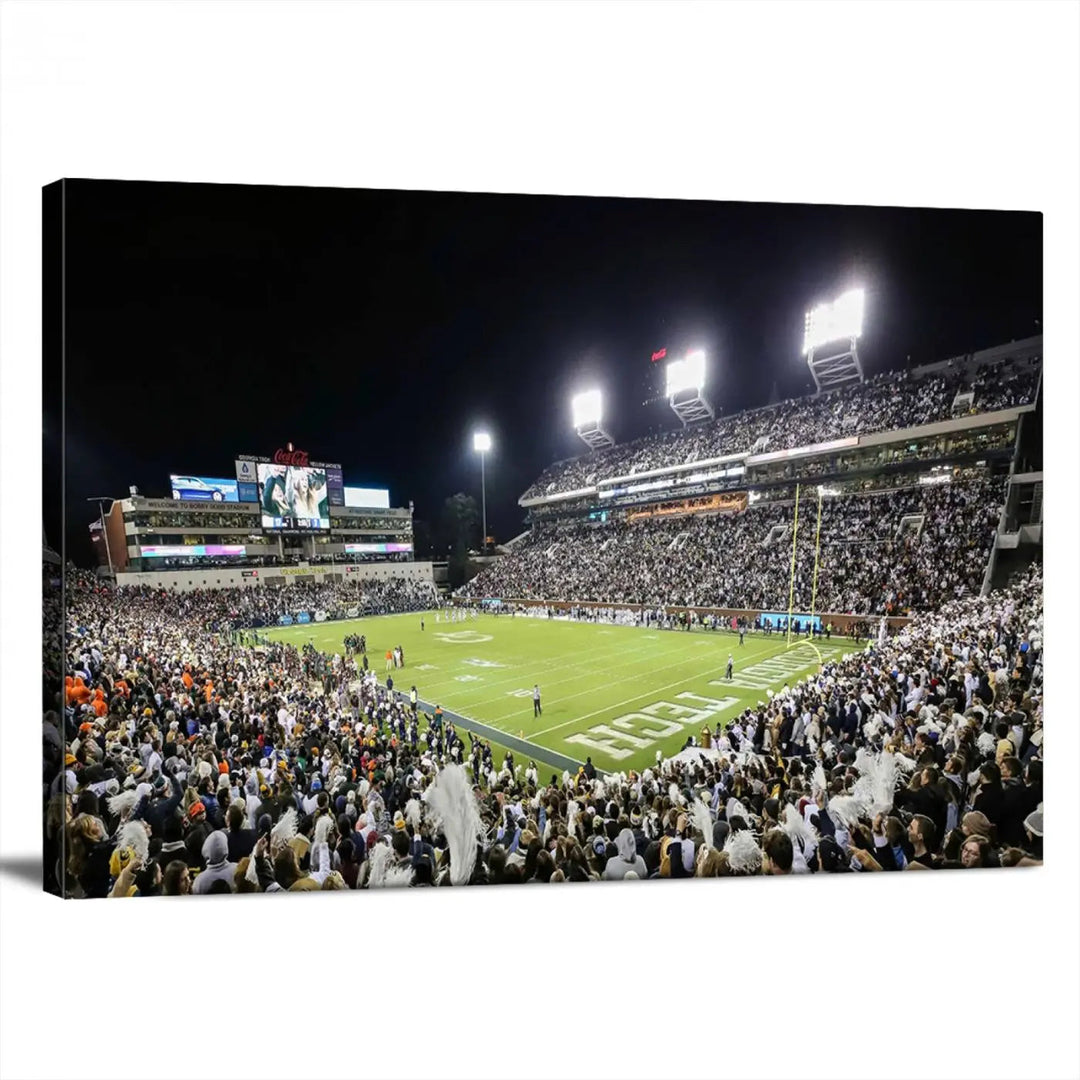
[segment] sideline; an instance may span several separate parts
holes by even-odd
[[[443,715],[458,727],[471,731],[480,737],[496,743],[537,762],[546,764],[557,770],[569,771],[573,777],[584,763],[553,750],[491,727],[487,725],[444,708]],[[434,713],[436,705],[418,698],[418,709],[429,716]],[[409,704],[409,699],[405,692],[394,689],[393,694],[400,701]],[[515,762],[526,766],[527,761]],[[598,769],[597,773],[602,774],[603,770]]]

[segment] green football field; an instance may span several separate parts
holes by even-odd
[[[366,634],[370,667],[385,681],[387,649],[402,646],[406,667],[392,671],[395,689],[407,692],[415,684],[420,701],[460,716],[462,725],[497,744],[556,768],[568,768],[590,756],[600,770],[640,769],[683,748],[688,737],[766,699],[766,694],[817,670],[819,664],[854,648],[846,639],[787,645],[784,635],[747,635],[744,646],[732,632],[676,631],[487,615],[457,623],[435,622],[436,612],[420,614],[387,616],[268,629],[263,634],[299,645],[311,641],[319,650],[344,652],[343,639],[349,633]],[[540,686],[542,715],[534,717],[532,685]],[[733,679],[725,678],[728,655],[734,658]]]

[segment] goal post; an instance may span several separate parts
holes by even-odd
[[[798,517],[800,486],[797,482],[792,535],[792,549],[789,594],[789,603],[787,625],[787,643],[790,644],[791,638],[791,626],[793,610],[794,587],[796,563],[796,548],[798,525]]]

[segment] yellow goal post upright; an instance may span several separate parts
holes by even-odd
[[[791,639],[791,624],[793,611],[794,583],[796,563],[796,550],[800,486],[797,482],[794,516],[791,564],[789,592],[789,601],[787,631],[787,644],[790,645]]]
[[[823,486],[818,485],[818,496],[817,519],[815,539],[815,556],[812,591],[812,598],[810,614],[811,624],[816,612],[816,595],[819,565],[820,547],[820,536],[823,494]]]

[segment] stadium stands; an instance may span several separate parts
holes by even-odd
[[[831,873],[1028,865],[1042,858],[1042,576],[1037,565],[1000,593],[949,600],[938,612],[919,616],[898,636],[823,665],[819,672],[748,710],[673,757],[640,772],[599,776],[589,764],[574,775],[542,775],[533,762],[495,761],[489,745],[417,719],[369,673],[360,679],[350,660],[278,643],[244,650],[211,626],[234,617],[242,596],[177,597],[150,590],[117,590],[73,573],[68,582],[66,688],[44,719],[45,867],[72,897],[111,897],[491,883],[524,883],[802,872]]]
[[[905,372],[892,372],[811,398],[802,398],[650,437],[551,465],[523,495],[523,501],[573,491],[606,479],[738,453],[748,453],[755,448],[772,451],[809,446],[845,436],[904,429],[952,418],[957,395],[967,392],[974,394],[968,412],[987,413],[1033,403],[1038,385],[1038,358],[1013,364],[1000,363],[976,369],[974,375],[966,368],[919,377]]]
[[[476,599],[486,597],[746,609],[788,609],[791,533],[770,544],[772,530],[793,523],[791,505],[754,505],[740,513],[611,523],[606,525],[575,524],[538,527],[528,540],[459,590],[459,596]],[[1005,494],[1002,483],[984,480],[826,499],[823,505],[816,611],[861,614],[903,614],[934,609],[965,592],[979,591]],[[815,540],[814,497],[807,508],[798,540],[794,606],[799,611],[811,610]],[[918,535],[899,535],[904,518],[922,518]]]

